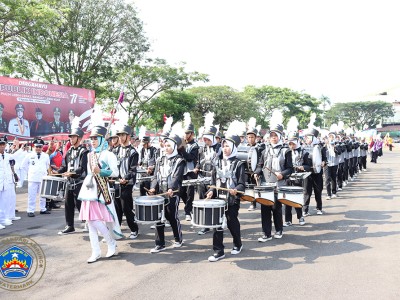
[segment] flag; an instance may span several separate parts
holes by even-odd
[[[118,103],[121,104],[123,102],[124,98],[124,93],[122,89],[121,91],[118,99]]]
[[[166,122],[167,118],[166,114],[164,112],[163,117],[164,124]]]

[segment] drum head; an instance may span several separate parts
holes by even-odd
[[[273,191],[275,188],[275,184],[263,184],[265,185],[255,186],[254,189],[256,191]]]
[[[256,202],[266,206],[272,206],[274,205],[274,201],[268,199],[262,198],[256,198],[255,200]]]
[[[280,201],[281,203],[291,207],[298,208],[302,208],[303,206],[302,204],[291,201],[287,199],[279,199],[279,203]]]
[[[243,201],[251,202],[255,201],[255,198],[252,196],[248,195],[244,195],[239,198]]]
[[[221,207],[225,206],[226,202],[224,200],[216,199],[207,199],[203,200],[197,200],[193,201],[193,206],[198,207]]]
[[[297,193],[302,194],[303,192],[303,187],[293,186],[280,186],[278,190],[282,192],[289,193]]]
[[[163,204],[165,200],[163,197],[159,196],[141,196],[135,199],[135,204],[140,205],[158,205]]]

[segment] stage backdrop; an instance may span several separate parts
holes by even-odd
[[[77,115],[80,119],[80,124],[84,130],[87,128],[95,101],[95,94],[94,90],[83,89],[26,80],[0,76],[0,135],[6,135],[10,137],[17,137],[20,139],[31,139],[37,136],[60,139],[66,139],[71,129],[71,121]]]

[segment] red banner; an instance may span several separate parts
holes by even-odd
[[[89,124],[90,118],[95,101],[95,91],[81,88],[76,88],[64,86],[13,78],[4,77],[0,76],[0,135],[15,136],[24,139],[30,139],[39,136],[43,137],[47,136],[51,136],[59,138],[62,137],[66,138],[71,129],[71,123],[75,116],[79,117],[81,127],[85,130]]]

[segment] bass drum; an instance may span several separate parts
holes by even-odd
[[[246,170],[248,172],[254,172],[257,166],[258,161],[258,157],[256,148],[253,146],[248,146],[242,145],[238,147],[237,151],[237,158],[242,161],[245,162]]]

